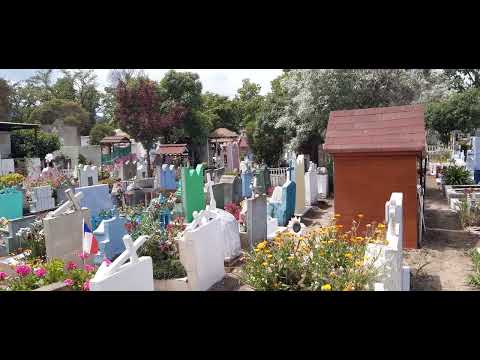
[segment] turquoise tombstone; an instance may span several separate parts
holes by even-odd
[[[282,187],[282,199],[281,203],[269,203],[267,210],[268,215],[278,220],[278,226],[286,226],[291,218],[294,216],[296,187],[295,182],[291,181],[287,181]]]
[[[4,188],[0,190],[0,217],[3,217],[9,220],[15,219],[23,217],[23,192],[18,190],[14,187],[9,188]]]
[[[182,178],[182,198],[184,214],[187,222],[193,221],[193,212],[205,209],[205,199],[203,177],[204,164],[200,164],[194,169],[190,169],[183,166],[181,170]]]

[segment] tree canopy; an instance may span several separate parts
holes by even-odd
[[[8,120],[10,116],[11,108],[10,97],[12,92],[11,88],[7,82],[7,81],[1,78],[0,79],[0,121],[8,121]]]
[[[66,125],[75,126],[80,126],[88,121],[89,114],[76,102],[59,99],[54,99],[48,101],[37,107],[31,112],[29,121],[33,123],[38,123],[46,125],[52,124],[57,120],[62,120]]]
[[[16,158],[27,157],[37,157],[44,158],[48,153],[52,153],[60,149],[61,143],[58,135],[49,133],[42,131],[37,131],[37,140],[35,140],[35,133],[33,129],[28,129],[24,130],[19,130],[13,131],[11,136],[12,152],[12,157]]]
[[[107,136],[111,136],[115,135],[115,129],[111,126],[109,124],[103,123],[98,123],[92,129],[91,128],[89,141],[91,145],[99,145],[101,140],[105,137]]]

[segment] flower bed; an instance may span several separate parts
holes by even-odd
[[[6,272],[0,272],[0,290],[11,291],[28,291],[32,290],[47,291],[69,290],[78,291],[89,291],[89,281],[93,276],[96,270],[94,266],[85,263],[82,268],[71,262],[65,264],[62,260],[56,259],[47,262],[40,259],[32,259],[14,266],[15,274],[9,276]]]
[[[303,237],[290,233],[283,233],[274,237],[272,241],[264,241],[258,244],[254,251],[246,254],[246,261],[240,276],[244,283],[256,290],[309,290],[314,291],[347,290],[372,290],[377,271],[373,265],[375,259],[366,262],[365,256],[366,244],[371,243],[385,243],[385,224],[366,224],[366,231],[362,236],[358,236],[358,229],[363,215],[359,214],[359,221],[354,221],[350,230],[344,232],[341,225],[337,225],[335,221],[329,226],[308,231]]]

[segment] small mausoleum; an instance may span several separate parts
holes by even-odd
[[[426,163],[425,156],[426,138],[423,105],[411,105],[330,112],[324,148],[334,159],[334,211],[341,215],[338,223],[346,228],[350,227],[357,214],[363,214],[364,218],[360,222],[364,225],[374,221],[382,223],[385,219],[385,204],[390,198],[393,192],[403,192],[403,222],[404,248],[416,248],[421,246],[423,210],[423,197],[425,186]]]
[[[189,156],[189,152],[187,144],[162,144],[157,146],[156,151],[157,156],[154,162],[159,165],[164,164],[172,164],[178,167],[181,166],[188,166],[190,161]]]
[[[226,128],[218,128],[209,134],[208,141],[208,166],[212,166],[216,164],[213,158],[218,159],[221,155],[221,151],[222,147],[229,143],[233,143],[238,141],[239,135],[235,132]],[[222,159],[224,163],[227,160]]]
[[[101,161],[102,165],[108,165],[112,164],[118,158],[131,154],[131,143],[130,139],[126,136],[118,135],[112,136],[107,136],[103,138],[100,142],[101,150]]]

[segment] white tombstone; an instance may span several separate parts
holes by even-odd
[[[55,207],[55,200],[52,196],[52,189],[50,185],[45,185],[47,186],[43,186],[32,188],[31,191],[30,212],[34,213],[52,209]]]
[[[274,238],[277,234],[284,232],[287,228],[288,227],[284,227],[278,226],[278,220],[269,216],[267,218],[267,239],[270,240]]]
[[[14,164],[14,160],[12,159],[0,159],[0,176],[6,175],[10,173],[14,173],[15,171]]]
[[[304,154],[297,156],[295,167],[295,182],[296,186],[295,203],[295,214],[304,215],[306,202],[305,201],[305,179]]]
[[[396,291],[409,290],[405,277],[409,276],[409,272],[408,268],[402,266],[403,242],[403,193],[392,193],[390,200],[385,203],[385,218],[388,225],[387,230],[386,238],[388,245],[378,244],[368,244],[365,256],[368,261],[373,261],[373,265],[378,269],[379,273],[377,281],[383,284],[385,291]]]
[[[180,259],[186,270],[188,278],[188,285],[190,290],[201,291],[207,290],[217,282],[223,279],[225,275],[224,262],[224,244],[220,230],[222,226],[220,216],[216,213],[207,209],[201,211],[187,227],[182,238],[178,241],[180,253]]]
[[[139,258],[136,251],[148,240],[148,236],[140,236],[134,243],[130,235],[125,235],[123,238],[126,250],[109,265],[104,262],[101,264],[95,275],[90,281],[90,291],[153,291],[154,287],[152,258],[144,256]],[[128,259],[129,263],[125,263]]]
[[[83,239],[83,221],[90,225],[90,213],[88,208],[80,208],[80,199],[84,196],[81,192],[74,195],[70,188],[65,191],[69,200],[67,201],[54,211],[49,213],[43,220],[46,247],[47,259],[58,258],[68,261],[79,261],[77,253],[82,251]]]
[[[318,188],[317,182],[316,165],[312,162],[310,162],[309,169],[307,173],[305,175],[305,196],[306,206],[310,206],[317,202]]]
[[[136,179],[144,179],[148,177],[147,171],[147,167],[145,163],[145,162],[138,161],[137,164],[137,168]]]
[[[79,165],[78,168],[78,172],[79,186],[82,187],[89,186],[98,185],[98,169],[96,166],[84,165]]]

